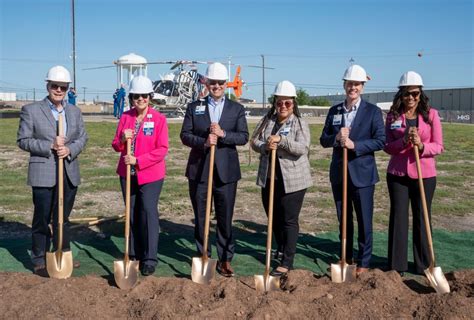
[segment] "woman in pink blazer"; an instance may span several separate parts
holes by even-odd
[[[421,274],[430,265],[430,258],[419,190],[415,156],[412,148],[418,147],[420,151],[421,170],[430,220],[431,220],[431,205],[436,185],[436,170],[434,157],[444,151],[441,123],[438,112],[429,106],[428,99],[422,88],[423,84],[421,76],[415,72],[409,71],[402,75],[399,85],[399,90],[395,96],[386,121],[386,144],[384,150],[391,155],[387,170],[387,182],[390,198],[390,217],[389,228],[388,261],[390,269],[397,271],[401,274],[408,270],[407,255],[409,216],[408,209],[411,202],[413,218],[413,251],[415,268],[414,272]]]
[[[126,165],[131,164],[131,189],[130,220],[131,224],[130,245],[130,259],[139,260],[142,275],[148,276],[154,273],[158,261],[157,257],[159,230],[159,222],[158,203],[165,175],[165,160],[168,150],[168,129],[165,117],[149,105],[150,100],[153,89],[151,80],[143,76],[137,76],[131,81],[129,98],[132,109],[124,113],[120,119],[115,136],[112,143],[114,150],[121,153],[118,164],[117,172],[120,177],[122,192],[125,199],[126,173]],[[132,154],[127,156],[127,139],[131,139]]]

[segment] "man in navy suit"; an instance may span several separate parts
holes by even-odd
[[[364,85],[368,78],[364,69],[357,65],[351,65],[346,71],[343,78],[346,97],[344,102],[334,106],[329,110],[320,139],[321,145],[326,148],[332,147],[333,151],[330,169],[330,179],[337,212],[338,219],[341,223],[342,213],[342,151],[344,147],[348,149],[347,232],[347,259],[350,264],[353,257],[353,236],[354,228],[352,212],[355,208],[358,226],[358,238],[357,275],[368,270],[372,252],[372,234],[373,200],[375,185],[379,180],[375,159],[374,152],[383,149],[385,141],[385,133],[382,113],[380,108],[361,99]]]
[[[236,145],[246,145],[249,137],[244,107],[239,103],[226,99],[225,92],[228,75],[226,67],[220,63],[209,64],[206,74],[207,80],[206,84],[210,96],[188,104],[180,136],[183,144],[191,148],[186,171],[186,176],[189,182],[189,192],[195,216],[195,237],[198,254],[202,256],[209,164],[210,159],[209,154],[210,146],[215,144],[215,160],[213,182],[213,193],[215,212],[217,220],[217,249],[219,260],[216,270],[223,276],[230,277],[235,275],[230,263],[234,254],[234,240],[232,230],[232,221],[238,180],[241,178],[240,165]],[[210,257],[211,250],[209,245],[208,253]]]

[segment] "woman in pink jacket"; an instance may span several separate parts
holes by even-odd
[[[148,276],[154,273],[158,261],[157,257],[159,230],[159,222],[158,203],[165,175],[165,160],[168,150],[168,129],[165,117],[149,105],[150,100],[153,89],[151,80],[143,76],[137,76],[131,81],[129,99],[133,108],[122,115],[112,145],[116,152],[121,152],[117,169],[124,198],[125,198],[126,174],[126,165],[131,164],[131,189],[130,220],[131,224],[130,245],[130,259],[139,260],[142,275]],[[127,139],[131,139],[131,155],[127,156]]]
[[[423,84],[421,76],[415,72],[409,71],[402,75],[399,85],[399,90],[395,96],[386,121],[386,144],[384,150],[391,156],[387,170],[387,182],[390,198],[390,217],[389,228],[388,261],[390,269],[398,271],[401,275],[408,270],[407,256],[409,216],[408,209],[411,202],[413,221],[413,248],[415,272],[421,275],[430,263],[430,258],[419,190],[415,156],[412,148],[419,147],[422,175],[429,215],[431,221],[431,205],[436,185],[436,170],[434,157],[444,151],[441,124],[438,111],[430,107],[428,103],[428,98],[422,90]]]

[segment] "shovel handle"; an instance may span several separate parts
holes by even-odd
[[[273,217],[274,191],[275,181],[275,176],[276,154],[276,148],[271,150],[270,185],[269,195],[268,212],[268,226],[267,231],[266,254],[265,277],[265,281],[269,274],[270,265],[271,259],[271,249],[272,239]]]
[[[63,233],[63,224],[64,220],[63,216],[64,212],[64,175],[63,177],[64,169],[64,161],[62,158],[58,158],[58,238],[57,251],[60,256],[62,251]],[[58,136],[63,136],[63,119],[61,113],[58,116]]]
[[[210,224],[210,216],[212,200],[213,173],[214,169],[215,149],[215,145],[210,145],[210,149],[209,172],[208,179],[207,193],[205,218],[204,233],[203,245],[202,258],[204,264],[208,259],[207,251],[208,249],[208,243]]]
[[[425,193],[423,181],[420,161],[419,150],[418,146],[414,145],[413,148],[415,156],[417,171],[419,187],[421,201],[422,205],[424,220],[425,227],[427,235],[427,239],[431,257],[431,261],[430,268],[431,270],[435,265],[435,258],[430,225]]]
[[[346,242],[347,237],[346,233],[347,225],[347,182],[348,160],[348,152],[346,147],[343,147],[343,155],[342,176],[343,180],[342,187],[342,224],[341,237],[342,241],[341,246],[341,263],[346,263]]]
[[[129,245],[130,223],[130,204],[131,182],[131,165],[127,163],[126,170],[126,185],[125,204],[126,208],[125,209],[125,246],[124,261],[125,261],[124,265],[127,265],[129,258]],[[129,137],[127,140],[127,155],[130,156],[131,154],[131,140]]]

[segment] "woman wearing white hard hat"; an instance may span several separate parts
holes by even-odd
[[[444,151],[441,123],[438,112],[429,105],[429,99],[423,91],[423,82],[421,76],[412,70],[402,74],[399,84],[399,89],[395,96],[386,121],[386,132],[387,140],[384,150],[391,155],[387,170],[387,182],[390,198],[390,211],[388,257],[389,268],[402,273],[408,270],[407,256],[409,221],[409,204],[411,203],[413,219],[413,251],[415,268],[414,272],[421,274],[430,265],[430,257],[419,191],[417,170],[413,148],[419,148],[422,174],[429,216],[431,217],[431,205],[436,185],[436,170],[434,157]]]
[[[310,145],[310,133],[308,124],[301,117],[296,99],[296,88],[290,81],[283,81],[277,84],[273,96],[272,107],[259,123],[252,135],[251,143],[252,149],[260,154],[260,160],[257,181],[257,185],[261,186],[262,202],[268,216],[268,208],[270,192],[270,160],[271,150],[276,150],[275,189],[274,195],[273,232],[277,247],[275,256],[279,261],[279,265],[270,272],[274,276],[280,276],[287,273],[293,266],[299,229],[299,215],[306,190],[312,183],[309,161],[308,157]]]
[[[356,214],[358,231],[357,271],[357,276],[369,270],[372,251],[372,227],[375,185],[379,180],[378,172],[375,159],[375,152],[383,149],[385,141],[385,133],[382,112],[377,106],[362,99],[361,95],[368,77],[365,70],[360,65],[351,65],[346,70],[343,77],[343,84],[346,95],[344,102],[331,107],[328,113],[320,139],[321,145],[326,148],[333,148],[332,159],[330,167],[330,178],[338,219],[341,223],[342,221],[343,169],[343,148],[346,148],[348,157],[347,180],[347,231],[346,262],[353,264],[353,239],[354,233],[353,210]],[[340,224],[340,233],[342,236],[342,223]]]
[[[168,129],[165,117],[151,106],[150,102],[153,92],[152,80],[144,76],[137,76],[131,81],[129,97],[131,109],[123,113],[120,119],[112,145],[116,152],[120,152],[117,170],[119,176],[123,194],[125,199],[126,166],[131,164],[131,193],[130,216],[131,227],[130,236],[130,259],[139,260],[142,275],[148,276],[154,273],[158,262],[157,258],[159,231],[159,213],[157,208],[160,195],[165,176],[165,158],[168,152]],[[131,155],[127,155],[127,140],[131,141]]]

